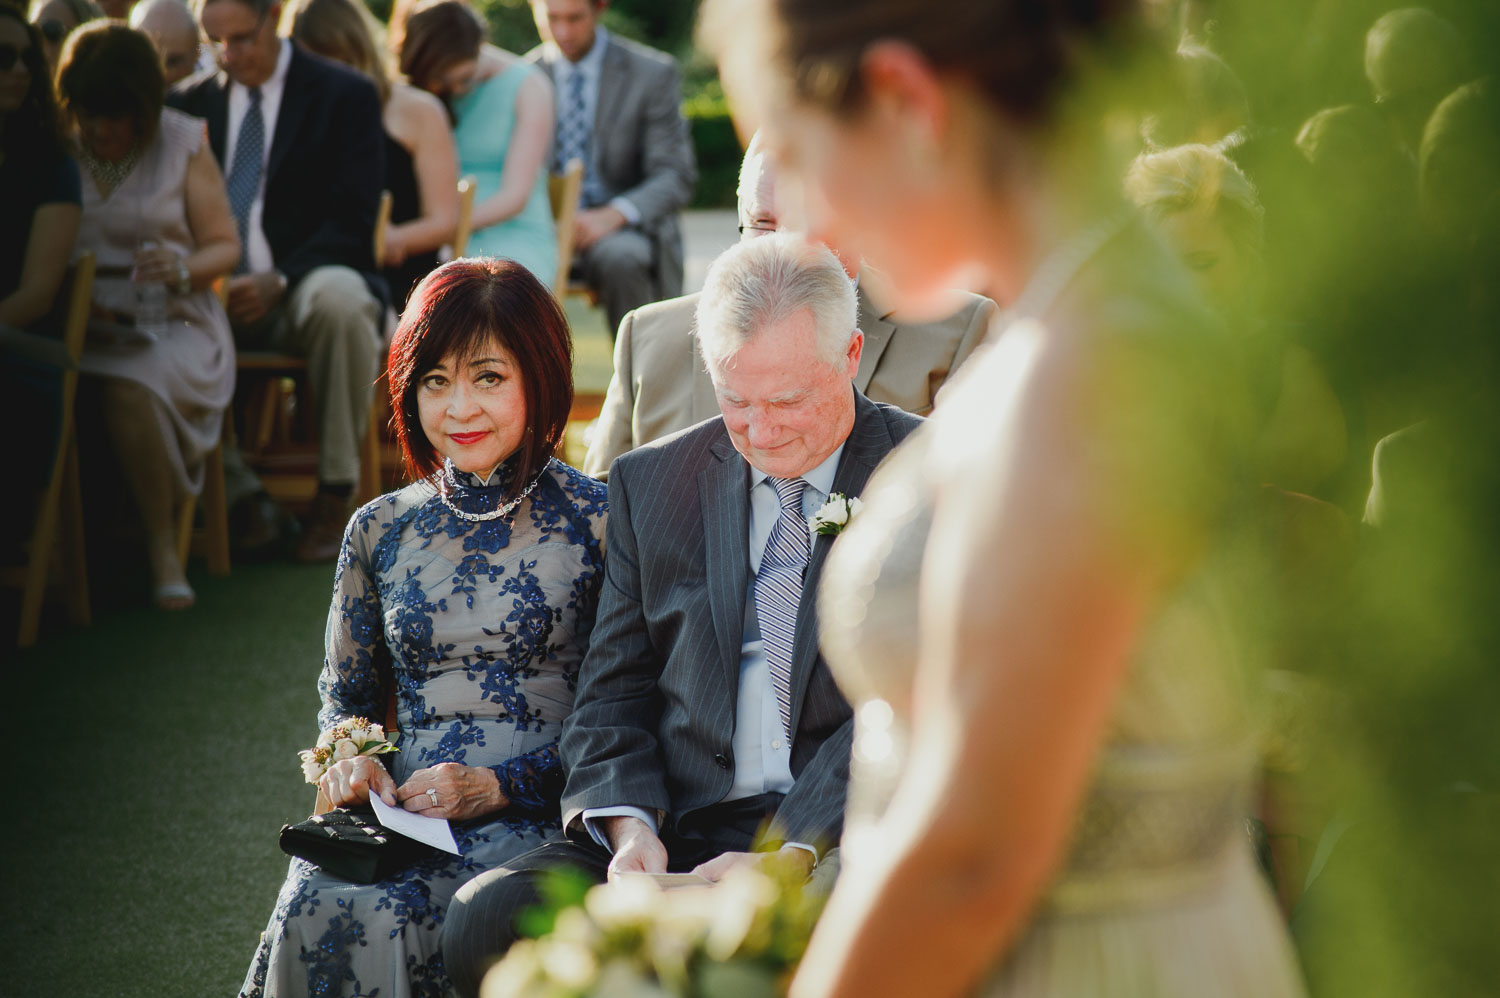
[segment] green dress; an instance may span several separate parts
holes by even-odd
[[[452,103],[456,117],[455,138],[461,175],[475,177],[477,203],[495,194],[499,188],[507,154],[516,123],[516,99],[521,86],[530,75],[542,71],[524,62],[492,77]],[[538,173],[524,208],[512,218],[473,232],[465,252],[469,257],[503,257],[513,259],[527,267],[540,280],[550,288],[557,270],[557,243],[547,190],[547,174],[544,167]]]

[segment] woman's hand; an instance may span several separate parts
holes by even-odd
[[[397,788],[393,779],[380,762],[368,756],[358,756],[353,758],[340,760],[332,764],[319,780],[318,786],[329,803],[336,807],[366,804],[373,792],[386,803],[395,806],[397,799]]]
[[[180,281],[184,268],[183,258],[176,252],[166,247],[157,246],[152,248],[138,250],[134,258],[134,270],[133,279],[138,282],[161,282],[174,286]]]
[[[503,810],[510,802],[501,789],[498,778],[493,770],[454,763],[442,763],[416,772],[394,792],[396,799],[402,807],[415,813],[452,820],[462,820]]]

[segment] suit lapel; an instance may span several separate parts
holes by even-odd
[[[856,418],[837,468],[831,492],[857,497],[880,462],[892,448],[891,436],[877,407],[861,394],[856,394]],[[824,563],[834,537],[813,534],[808,568],[799,604],[792,667],[792,731],[796,731],[807,686],[818,651],[818,636],[816,612],[817,591]]]
[[[306,58],[294,42],[290,47],[290,58],[277,117],[276,127],[271,146],[266,175],[267,183],[276,176],[277,171],[291,147],[305,115],[308,102],[302,98],[302,84],[306,68]]]
[[[626,89],[630,83],[630,65],[625,51],[614,44],[606,43],[599,79],[599,83],[592,134],[594,145],[594,162],[602,177],[608,162],[614,162],[607,157],[612,151],[612,141],[623,133],[620,127],[601,127],[601,123],[615,126],[618,122]]]
[[[704,530],[710,607],[722,664],[730,690],[738,690],[738,675],[748,581],[748,515],[747,466],[724,432],[712,447],[713,459],[698,475],[701,516]]]
[[[214,78],[216,85],[212,87],[205,87],[205,105],[200,109],[207,122],[210,147],[227,178],[229,164],[225,162],[225,153],[227,146],[228,114],[228,95],[231,82],[225,72],[220,70]]]
[[[896,326],[886,319],[879,306],[871,302],[861,288],[858,292],[858,324],[865,337],[860,363],[854,382],[861,393],[867,392],[869,384],[884,352],[892,339]]]

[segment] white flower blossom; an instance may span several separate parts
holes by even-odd
[[[360,753],[359,749],[354,742],[347,738],[342,738],[336,742],[334,748],[333,757],[335,761],[357,757]]]

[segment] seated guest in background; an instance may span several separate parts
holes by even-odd
[[[95,252],[97,266],[93,295],[96,316],[80,362],[80,371],[99,378],[106,429],[145,527],[155,603],[164,609],[185,610],[195,600],[177,553],[176,509],[203,488],[203,460],[217,445],[234,386],[235,356],[228,321],[211,284],[238,262],[240,249],[223,181],[200,120],[162,106],[165,89],[159,56],[147,36],[116,21],[95,21],[72,33],[63,51],[57,87],[67,115],[76,126],[82,177],[83,213],[77,248]],[[165,285],[163,314],[150,320],[137,302],[144,286]]]
[[[49,80],[54,79],[63,43],[69,34],[80,25],[88,21],[106,16],[102,8],[92,0],[33,0],[29,15],[31,23],[36,26],[42,37],[42,46],[49,72]]]
[[[681,82],[676,62],[666,54],[610,34],[598,22],[607,0],[530,0],[543,45],[526,56],[548,70],[556,91],[557,126],[551,161],[552,173],[560,174],[572,158],[582,159],[585,171],[573,245],[584,279],[598,294],[606,310],[610,331],[617,330],[627,312],[647,303],[682,294],[683,247],[677,214],[690,200],[698,174],[688,128],[681,111]]]
[[[0,190],[5,194],[0,200],[0,325],[17,330],[33,325],[50,311],[65,274],[78,226],[80,197],[78,167],[63,143],[48,70],[38,33],[13,6],[0,5]]]
[[[698,342],[711,375],[723,415],[616,459],[610,479],[610,550],[598,618],[560,745],[567,773],[562,820],[573,841],[550,843],[463,887],[446,913],[443,958],[459,994],[474,995],[485,966],[515,939],[514,915],[536,901],[540,870],[573,864],[598,881],[625,872],[695,871],[715,881],[735,866],[765,860],[748,852],[755,844],[782,844],[775,861],[806,872],[841,833],[850,753],[851,713],[819,654],[813,595],[832,539],[809,534],[808,520],[833,492],[856,497],[877,464],[921,422],[917,417],[869,401],[852,386],[862,348],[852,284],[831,251],[776,234],[731,248],[711,266],[698,308]]]
[[[414,285],[438,265],[437,250],[452,240],[458,222],[457,161],[447,115],[440,101],[419,89],[390,79],[374,37],[381,29],[358,0],[292,0],[283,8],[281,32],[311,52],[350,66],[369,78],[381,96],[385,143],[386,189],[392,193],[391,223],[386,232],[382,268],[395,305],[402,306]]]
[[[365,804],[372,794],[415,813],[450,820],[462,857],[439,853],[370,886],[345,882],[295,859],[240,994],[246,998],[322,996],[331,980],[343,994],[436,995],[450,993],[437,946],[445,908],[457,887],[558,835],[563,771],[558,749],[559,726],[572,707],[574,681],[589,644],[601,584],[606,501],[603,487],[551,457],[564,432],[572,396],[571,337],[556,299],[526,269],[511,261],[459,260],[435,270],[415,290],[390,347],[390,393],[398,442],[414,484],[370,502],[352,520],[339,558],[319,688],[323,731],[354,718],[383,718],[393,697],[399,753],[338,761],[320,778],[319,789],[333,806]]]
[[[161,55],[166,85],[170,87],[192,75],[198,69],[201,49],[198,25],[191,11],[183,0],[143,0],[130,11],[130,25],[144,32],[152,41]]]
[[[55,453],[62,401],[62,373],[69,361],[55,330],[43,322],[60,294],[79,224],[80,200],[78,168],[63,144],[40,36],[18,9],[0,3],[0,192],[0,324],[0,418],[6,426],[28,426],[9,443],[8,462],[20,480],[44,481]],[[32,495],[9,487],[0,510],[11,523],[30,523]]]
[[[690,330],[700,295],[694,294],[642,307],[628,314],[619,327],[614,350],[614,373],[583,465],[587,473],[604,478],[614,457],[718,413],[711,379],[694,348]],[[873,301],[862,283],[856,287],[859,326],[865,339],[854,386],[871,399],[926,416],[941,386],[969,356],[999,312],[994,303],[982,296],[955,291],[958,308],[948,319],[918,324],[901,320]],[[741,240],[746,240],[783,229],[776,201],[774,167],[764,154],[759,138],[754,136],[744,156],[738,187]],[[846,270],[859,277],[859,261],[844,261]]]
[[[386,287],[373,258],[373,233],[384,176],[384,138],[379,97],[373,85],[354,70],[313,55],[278,35],[273,0],[204,0],[197,9],[202,32],[214,47],[222,71],[195,77],[170,94],[169,104],[208,120],[210,143],[222,167],[244,254],[228,285],[228,312],[241,349],[274,349],[306,358],[318,439],[318,491],[295,552],[301,562],[326,561],[336,557],[359,473],[360,450],[377,372]],[[279,541],[285,519],[235,449],[226,448],[226,486],[241,554],[268,549]]]
[[[477,184],[466,256],[510,258],[524,265],[544,284],[552,285],[557,268],[556,234],[547,189],[546,158],[553,137],[552,91],[546,76],[517,56],[485,42],[486,22],[463,0],[433,0],[418,6],[407,18],[398,55],[401,71],[417,86],[447,101],[455,120],[454,133],[462,175],[473,175]]]
[[[1217,148],[1196,143],[1138,156],[1127,174],[1126,191],[1195,278],[1201,292],[1237,333],[1236,343],[1260,423],[1253,450],[1258,480],[1290,490],[1316,495],[1343,463],[1348,450],[1344,414],[1317,358],[1283,326],[1268,321],[1260,313],[1264,214],[1255,188],[1242,171]]]

